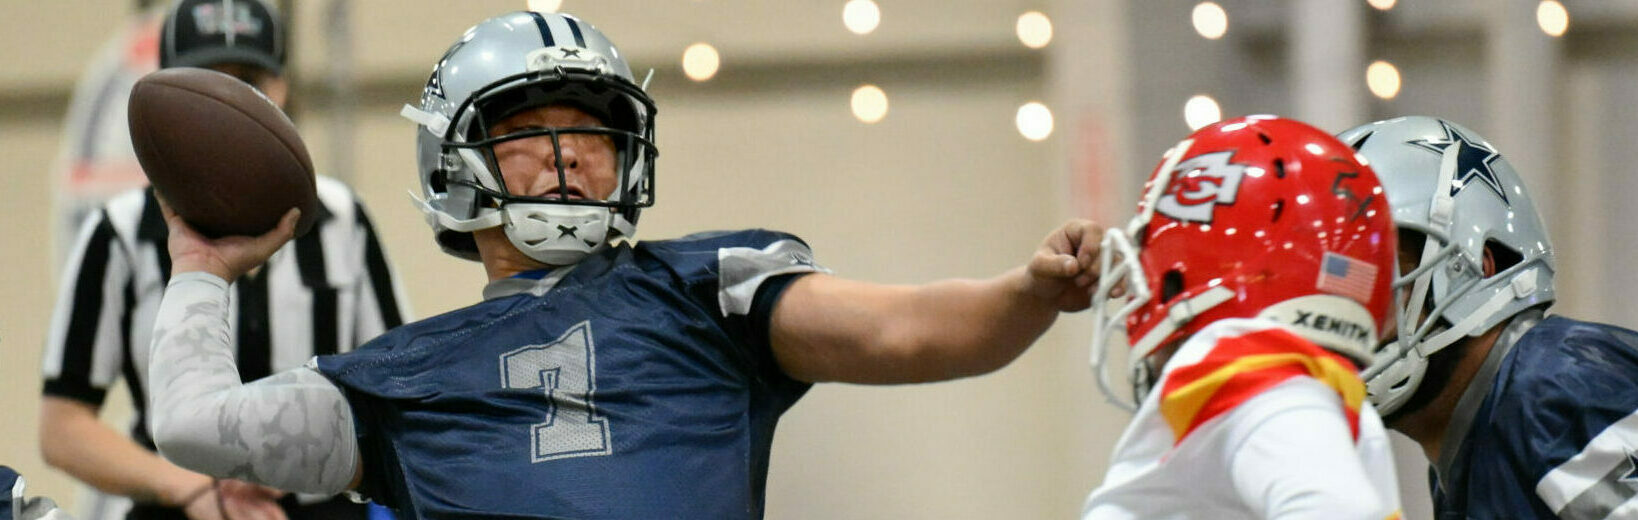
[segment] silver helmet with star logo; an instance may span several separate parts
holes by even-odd
[[[1547,306],[1554,298],[1552,245],[1520,177],[1508,161],[1482,136],[1457,124],[1432,117],[1414,116],[1385,120],[1350,129],[1338,136],[1368,161],[1382,182],[1400,235],[1401,271],[1394,284],[1398,297],[1396,339],[1378,348],[1373,363],[1364,373],[1371,400],[1383,414],[1391,414],[1410,402],[1428,371],[1429,357],[1465,337],[1481,335],[1505,320],[1528,309]],[[1485,276],[1487,256],[1494,274]]]
[[[490,18],[468,29],[434,66],[418,106],[405,106],[401,114],[417,123],[418,164],[424,199],[415,199],[445,252],[462,258],[479,260],[472,231],[502,226],[511,243],[528,256],[549,265],[570,265],[617,239],[633,237],[640,210],[653,204],[655,105],[636,81],[624,57],[603,32],[568,14],[521,11]],[[569,193],[559,138],[573,134],[594,134],[608,137],[615,144],[618,184],[609,197],[599,200]],[[549,138],[560,191],[535,195],[509,192],[498,167],[494,145],[512,140]],[[596,117],[603,126],[563,128],[534,128],[489,136],[489,126],[525,109],[564,104]]]

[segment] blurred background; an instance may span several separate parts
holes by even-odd
[[[502,11],[530,8],[574,13],[602,29],[621,46],[639,76],[654,68],[650,90],[659,106],[658,204],[643,217],[640,237],[658,240],[706,229],[764,227],[798,233],[814,247],[820,262],[846,276],[886,283],[989,276],[1022,263],[1045,232],[1072,215],[1123,223],[1159,154],[1197,127],[1222,118],[1266,112],[1300,118],[1334,133],[1376,119],[1416,113],[1451,118],[1489,137],[1525,176],[1558,246],[1559,313],[1631,326],[1638,316],[1627,297],[1638,276],[1625,262],[1638,252],[1638,236],[1619,223],[1638,220],[1638,178],[1621,165],[1638,164],[1638,2],[1590,0],[1309,0],[1200,2],[1180,0],[564,0],[560,1],[286,0],[278,2],[292,17],[293,114],[321,172],[349,181],[366,201],[420,318],[476,302],[485,277],[479,266],[442,255],[404,192],[418,189],[409,123],[396,115],[401,104],[415,102],[432,64],[467,26]],[[785,417],[777,437],[768,497],[768,518],[1064,518],[1076,516],[1086,493],[1097,484],[1127,415],[1102,402],[1085,364],[1091,317],[1066,315],[1031,352],[998,373],[957,382],[893,388],[819,385]],[[73,506],[88,501],[74,482],[41,462],[36,439],[40,355],[69,231],[88,202],[142,180],[123,138],[123,81],[154,58],[138,0],[23,1],[7,0],[0,49],[0,137],[5,183],[0,309],[0,461],[30,477],[31,490]],[[1409,451],[1400,460],[1408,518],[1425,518],[1424,461]],[[126,429],[124,391],[113,391],[107,419]]]

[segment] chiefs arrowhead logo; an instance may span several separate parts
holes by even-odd
[[[1213,221],[1213,211],[1217,204],[1231,204],[1235,201],[1246,166],[1228,162],[1233,151],[1224,151],[1199,155],[1182,162],[1174,169],[1172,179],[1156,205],[1156,211],[1169,217],[1179,220],[1209,223]]]

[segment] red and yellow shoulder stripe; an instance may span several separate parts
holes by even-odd
[[[1367,393],[1353,362],[1285,330],[1274,328],[1218,339],[1209,353],[1197,363],[1173,368],[1167,377],[1160,399],[1160,411],[1174,432],[1174,444],[1179,442],[1200,425],[1289,378],[1306,375],[1314,378],[1335,390],[1342,399],[1350,429],[1357,440],[1358,433],[1358,413]]]

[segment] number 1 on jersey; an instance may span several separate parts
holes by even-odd
[[[523,347],[502,355],[500,359],[502,387],[512,389],[543,389],[548,405],[547,420],[532,426],[532,463],[564,458],[608,455],[612,453],[608,421],[598,413],[594,402],[595,386],[595,349],[589,321],[583,321],[549,344]]]

